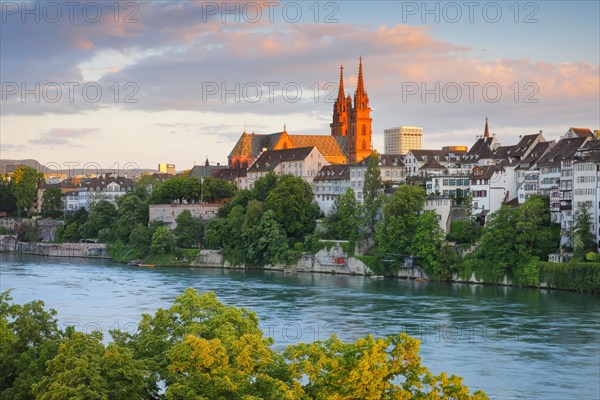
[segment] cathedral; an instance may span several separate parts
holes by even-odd
[[[247,169],[258,157],[262,151],[288,149],[306,147],[316,147],[326,160],[332,164],[343,164],[359,162],[370,155],[372,151],[372,135],[369,99],[364,86],[362,60],[361,56],[359,63],[358,83],[353,100],[349,93],[346,98],[344,89],[343,66],[340,67],[340,78],[338,95],[333,107],[333,114],[330,135],[296,135],[288,133],[285,126],[283,131],[270,134],[248,134],[245,130],[228,157],[229,167],[237,169]]]

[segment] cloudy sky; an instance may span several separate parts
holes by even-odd
[[[374,147],[383,148],[383,129],[402,125],[423,126],[425,148],[438,148],[445,145],[472,145],[475,135],[482,133],[486,115],[502,144],[514,144],[520,135],[543,131],[547,139],[556,139],[571,126],[600,129],[599,1],[458,2],[346,1],[211,2],[170,0],[159,2],[142,1],[16,2],[1,1],[0,68],[2,85],[0,137],[2,159],[34,158],[43,163],[96,163],[107,168],[133,162],[146,169],[160,162],[175,163],[179,171],[207,159],[223,162],[242,131],[265,133],[281,131],[285,123],[289,133],[328,134],[340,65],[344,65],[346,95],[355,91],[359,55],[363,57],[365,82],[372,108]]]

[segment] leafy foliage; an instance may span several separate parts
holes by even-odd
[[[361,208],[356,200],[354,190],[349,188],[346,192],[336,199],[333,206],[330,214],[326,217],[324,222],[326,230],[327,237],[335,239],[354,241],[358,239],[360,234],[360,228]]]
[[[364,227],[364,233],[366,237],[370,237],[375,231],[375,227],[380,210],[383,203],[383,198],[381,192],[382,181],[379,166],[379,155],[375,150],[369,159],[367,169],[364,177],[363,192],[363,197],[364,205],[363,209]]]
[[[16,199],[16,203],[19,215],[28,215],[37,195],[37,188],[38,184],[43,182],[43,174],[37,172],[35,169],[28,166],[21,166],[14,171],[12,179],[14,183],[14,194]]]
[[[204,227],[202,219],[193,217],[189,210],[184,210],[176,219],[176,223],[177,225],[173,232],[177,238],[177,243],[179,246],[188,248],[198,244],[202,241],[202,238]]]
[[[95,204],[89,213],[87,220],[81,227],[81,236],[85,238],[97,238],[100,230],[104,228],[112,229],[117,221],[118,215],[116,207],[110,202],[106,200],[101,200]]]
[[[440,399],[482,400],[487,398],[481,391],[471,395],[461,378],[443,373],[435,377],[422,365],[418,354],[419,342],[403,333],[385,338],[364,337],[353,343],[344,343],[334,336],[325,341],[289,346],[282,354],[272,349],[273,339],[263,336],[256,314],[244,308],[240,309],[220,303],[213,293],[200,293],[187,288],[168,309],[157,309],[154,315],[144,314],[135,333],[111,331],[113,341],[107,345],[103,344],[101,334],[76,332],[69,326],[64,332],[58,328],[54,311],[45,311],[41,302],[33,302],[22,306],[11,304],[9,293],[0,293],[0,397],[21,400],[89,399],[108,400],[139,400],[225,399],[229,400],[378,399]]]
[[[63,214],[63,210],[62,193],[60,189],[56,187],[50,187],[45,191],[43,196],[42,203],[41,213],[43,218],[60,218]]]

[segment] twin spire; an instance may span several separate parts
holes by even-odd
[[[368,103],[368,97],[364,87],[364,83],[362,63],[362,55],[359,59],[359,70],[357,87],[354,98],[355,98],[355,107],[358,103],[360,99],[361,105],[365,99]],[[341,102],[345,101],[345,91],[344,87],[343,70],[344,68],[342,64],[340,67],[340,76],[339,89],[338,93],[337,102]]]

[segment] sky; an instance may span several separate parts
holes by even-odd
[[[423,127],[425,148],[435,149],[448,145],[472,145],[488,117],[490,129],[503,145],[515,144],[521,135],[543,132],[547,140],[556,140],[571,127],[600,128],[600,6],[598,1],[300,1],[167,1],[67,1],[21,2],[0,1],[0,158],[5,159],[37,159],[41,164],[86,166],[156,168],[158,163],[174,163],[179,171],[206,161],[223,163],[242,132],[277,133],[286,125],[288,133],[329,135],[341,64],[344,68],[346,94],[354,95],[360,55],[363,59],[365,86],[370,99],[374,148],[383,150],[383,129],[403,125]]]

